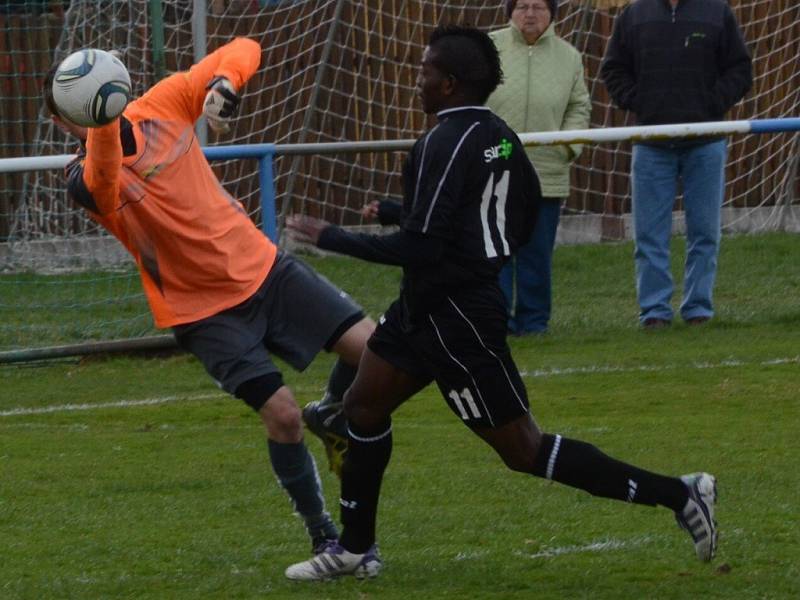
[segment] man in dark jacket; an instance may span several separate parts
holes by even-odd
[[[752,85],[751,59],[732,11],[725,0],[635,0],[617,17],[600,73],[612,98],[619,107],[634,112],[640,125],[719,121],[745,95]],[[672,210],[680,178],[683,190],[687,237],[687,247],[681,317],[689,324],[702,324],[714,316],[712,297],[720,238],[720,214],[724,196],[727,141],[719,136],[668,141],[647,141],[633,144],[632,189],[637,287],[641,323],[646,329],[668,326],[672,320],[671,298],[673,289],[669,260],[669,245],[672,223]]]

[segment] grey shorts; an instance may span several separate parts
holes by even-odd
[[[363,318],[363,310],[350,297],[304,263],[290,255],[280,252],[265,281],[255,294],[241,304],[196,322],[173,327],[178,345],[198,358],[209,373],[225,391],[233,394],[242,383],[261,376],[281,372],[271,359],[270,354],[280,357],[298,371],[304,370],[322,348],[329,350],[346,330]]]

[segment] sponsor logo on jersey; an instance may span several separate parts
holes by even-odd
[[[484,150],[485,163],[488,163],[498,158],[507,159],[511,156],[513,147],[510,141],[504,138],[503,138],[499,145],[488,148]]]

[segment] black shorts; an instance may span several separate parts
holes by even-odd
[[[526,391],[506,341],[507,317],[505,306],[494,290],[464,292],[448,297],[439,308],[414,321],[418,324],[404,331],[401,317],[402,307],[399,301],[395,302],[380,319],[377,329],[368,342],[370,350],[396,367],[422,380],[435,380],[452,411],[469,427],[497,427],[529,412],[529,405]]]
[[[177,326],[173,328],[178,345],[198,357],[208,372],[226,392],[233,394],[241,384],[257,377],[280,371],[270,358],[271,352],[302,372],[322,348],[328,350],[348,328],[363,318],[363,311],[350,297],[298,259],[281,252],[264,282],[255,294],[241,304],[196,322]]]

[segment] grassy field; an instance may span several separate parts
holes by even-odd
[[[43,277],[28,273],[0,274],[0,352],[103,340],[133,338],[156,334],[135,267],[124,270],[109,272],[84,272]]]
[[[309,543],[269,470],[262,428],[248,408],[218,392],[194,359],[184,355],[157,357],[109,357],[0,368],[0,598],[356,598],[360,599],[497,598],[800,598],[800,537],[798,530],[800,407],[800,237],[779,234],[724,239],[716,298],[718,317],[706,326],[690,328],[678,322],[666,331],[644,332],[637,328],[631,245],[562,247],[556,251],[555,312],[550,335],[510,340],[539,422],[546,430],[591,441],[617,457],[672,475],[706,469],[719,477],[720,549],[712,564],[697,563],[690,540],[666,510],[625,505],[507,471],[496,456],[456,420],[432,387],[396,412],[394,456],[385,478],[378,533],[386,567],[380,579],[362,583],[349,579],[323,584],[294,584],[283,579],[285,565],[307,557]],[[344,284],[375,316],[396,292],[397,272],[338,259],[313,260],[335,281]],[[320,396],[332,360],[323,355],[305,374],[285,373],[301,404]],[[337,481],[323,472],[329,506],[336,511]],[[323,464],[321,444],[310,440],[312,450]],[[682,257],[682,241],[675,241],[675,258]]]

